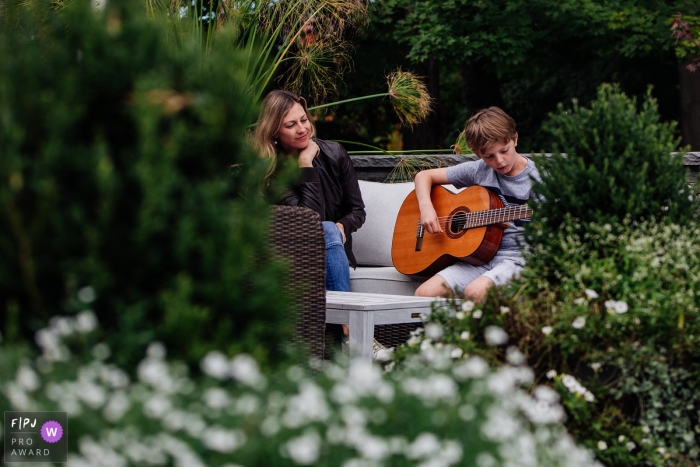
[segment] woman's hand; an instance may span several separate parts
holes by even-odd
[[[343,244],[347,243],[346,242],[346,235],[344,231],[344,225],[341,223],[337,222],[336,224],[341,233],[343,241]]]
[[[299,167],[313,167],[313,160],[320,153],[320,149],[315,141],[311,140],[308,146],[299,152],[298,163]]]

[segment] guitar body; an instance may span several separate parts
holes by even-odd
[[[443,225],[444,234],[431,234],[425,231],[420,240],[420,212],[415,191],[411,192],[404,201],[397,216],[392,243],[392,260],[396,269],[403,274],[430,276],[459,260],[475,265],[481,265],[491,260],[499,249],[503,234],[503,227],[496,224],[464,229],[464,218],[467,213],[502,208],[503,204],[498,196],[481,186],[473,186],[454,194],[442,186],[434,185],[431,191],[431,200],[439,218],[447,220]]]

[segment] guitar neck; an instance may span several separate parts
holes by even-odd
[[[464,229],[468,229],[473,228],[502,223],[514,220],[526,218],[531,216],[533,212],[527,205],[520,205],[501,208],[492,209],[481,211],[471,212],[466,215],[466,219]]]

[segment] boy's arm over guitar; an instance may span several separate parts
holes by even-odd
[[[446,168],[438,168],[419,172],[415,178],[415,190],[421,216],[421,222],[425,229],[430,233],[444,233],[433,205],[430,196],[433,185],[440,185],[449,183]]]

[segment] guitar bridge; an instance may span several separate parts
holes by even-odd
[[[416,236],[416,242],[415,251],[421,251],[424,233],[424,228],[422,224],[420,219],[419,218]]]

